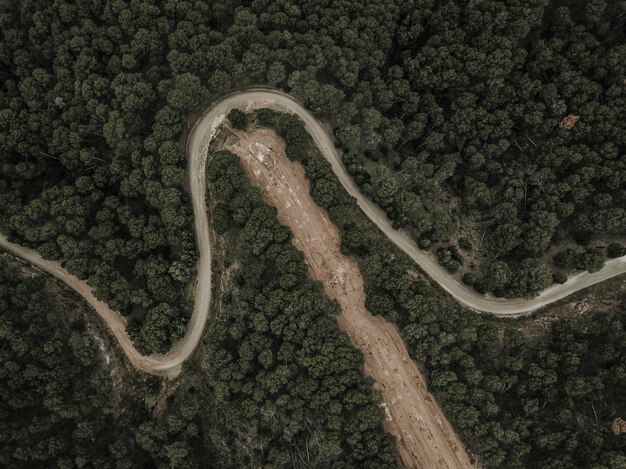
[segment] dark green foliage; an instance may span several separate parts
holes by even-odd
[[[494,261],[488,266],[484,280],[488,289],[494,291],[503,291],[510,283],[513,277],[513,273],[507,264],[501,261]]]
[[[66,267],[91,284],[100,297],[129,317],[130,332],[142,352],[165,350],[180,335],[190,309],[182,290],[193,278],[196,257],[189,202],[183,188],[185,159],[180,140],[187,112],[198,112],[213,96],[257,82],[283,86],[332,124],[339,144],[357,157],[345,162],[350,172],[399,226],[406,226],[423,247],[456,239],[460,218],[471,214],[487,228],[482,253],[509,266],[508,284],[501,287],[507,269],[490,263],[473,283],[477,291],[498,287],[507,294],[524,295],[549,285],[552,275],[531,259],[543,255],[555,239],[572,238],[586,245],[598,232],[620,237],[626,230],[624,160],[624,3],[599,1],[421,2],[410,1],[280,2],[76,1],[53,0],[48,2],[3,2],[0,27],[0,230],[49,258],[64,259]],[[217,396],[231,396],[231,401],[214,403],[209,390],[173,398],[171,412],[138,428],[137,445],[128,449],[126,434],[106,420],[121,439],[112,442],[96,423],[97,437],[88,448],[82,433],[65,438],[76,426],[63,417],[50,433],[34,427],[33,440],[22,438],[29,449],[46,445],[39,460],[6,460],[5,466],[144,465],[132,458],[143,448],[154,457],[146,466],[194,467],[210,464],[217,453],[221,467],[298,465],[309,440],[325,442],[311,462],[320,466],[378,467],[393,464],[368,387],[354,373],[360,362],[326,317],[333,307],[299,292],[301,271],[282,249],[289,235],[272,223],[273,211],[259,208],[259,193],[250,189],[241,194],[242,176],[237,176],[213,187],[220,204],[213,214],[213,225],[224,234],[235,224],[251,247],[236,278],[241,297],[233,294],[215,334],[221,339],[206,365]],[[307,155],[311,143],[298,119],[283,117],[279,125],[291,158],[306,161],[314,195],[343,231],[344,250],[357,256],[370,287],[367,302],[399,323],[413,356],[426,365],[432,387],[464,437],[488,465],[507,467],[624,467],[624,440],[607,431],[608,418],[624,414],[624,312],[559,322],[546,339],[532,345],[510,332],[500,344],[493,330],[480,319],[446,305],[426,283],[405,274],[410,265],[368,224],[345,214],[354,213],[354,202],[341,191],[328,168]],[[316,407],[327,395],[311,389],[308,373],[332,368],[325,384],[339,386],[330,406]],[[100,398],[105,385],[93,389],[80,370],[61,368],[70,390]],[[266,291],[281,289],[292,306],[275,324],[268,319]],[[69,459],[40,461],[61,439]],[[349,384],[364,396],[367,405],[350,404],[344,392]],[[581,120],[570,130],[558,128],[562,117],[577,113]],[[586,252],[581,265],[598,267],[599,252]],[[327,340],[334,345],[332,359],[328,358],[318,346]],[[288,389],[282,382],[301,378],[302,388]],[[455,213],[445,207],[454,196],[461,201]],[[270,270],[280,255],[285,274]],[[310,331],[298,328],[300,314],[307,318]],[[609,246],[608,255],[617,256],[623,249]],[[303,351],[295,360],[290,345]]]
[[[458,251],[455,246],[450,246],[446,248],[439,248],[437,252],[438,260],[440,264],[446,268],[450,272],[456,272],[462,263],[462,257]]]
[[[246,129],[248,124],[248,118],[247,114],[242,111],[238,109],[233,109],[228,113],[227,118],[228,120],[233,127],[237,129]]]
[[[270,109],[266,108],[262,108],[256,112],[257,121],[260,126],[265,127],[273,127],[276,125],[276,121],[279,115],[278,113]]]
[[[468,272],[463,275],[463,283],[464,283],[469,286],[473,286],[476,282],[476,276],[472,272]]]
[[[191,311],[183,289],[194,278],[196,255],[190,202],[183,188],[185,159],[179,137],[185,126],[184,112],[204,107],[209,95],[198,76],[185,70],[174,74],[167,65],[169,24],[164,10],[143,1],[121,2],[79,2],[75,6],[59,0],[46,3],[7,2],[0,16],[0,181],[0,230],[18,242],[38,249],[45,258],[65,260],[66,267],[94,287],[97,296],[131,319],[136,328],[129,330],[140,352],[165,352],[179,338]]]
[[[79,465],[90,465],[107,468],[141,465],[144,453],[133,446],[133,435],[116,419],[113,401],[122,399],[113,385],[102,354],[94,342],[94,334],[88,330],[84,316],[76,310],[82,306],[73,299],[53,293],[55,286],[48,285],[42,276],[26,276],[0,256],[0,419],[0,467],[75,467]],[[138,405],[126,396],[124,406],[130,407]]]
[[[303,255],[290,244],[290,232],[278,223],[275,209],[265,206],[258,195],[258,191],[249,187],[237,157],[223,150],[212,155],[207,172],[214,199],[230,221],[226,236],[234,242],[229,254],[231,262],[237,262],[236,286],[224,304],[212,332],[203,363],[208,385],[214,390],[215,405],[223,410],[219,427],[207,419],[205,426],[213,426],[227,445],[219,448],[220,460],[236,467],[251,466],[282,466],[292,461],[293,451],[300,452],[313,465],[321,467],[395,467],[392,439],[381,428],[382,410],[377,405],[378,396],[361,374],[364,359],[350,344],[346,335],[340,332],[333,317],[338,311],[337,304],[328,300],[318,285],[307,279]],[[242,197],[248,201],[250,216],[239,218],[232,201]]]
[[[577,262],[576,267],[581,270],[586,270],[590,272],[594,272],[601,269],[604,265],[606,260],[606,249],[603,247],[594,247],[592,248],[587,248],[583,254],[579,257]]]
[[[449,211],[435,211],[433,212],[427,212],[420,215],[416,218],[416,225],[413,231],[414,235],[419,239],[425,238],[432,242],[448,242],[458,229],[459,221],[457,216]]]
[[[466,251],[470,251],[472,248],[472,244],[470,240],[466,237],[463,237],[459,238],[458,243],[460,248]]]
[[[574,268],[580,270],[586,270],[593,272],[599,270],[604,266],[608,252],[606,248],[602,247],[598,247],[584,248],[575,246],[573,247],[567,247],[555,255],[553,260],[556,265],[561,267]]]
[[[513,296],[521,296],[538,292],[549,286],[552,282],[552,277],[549,269],[537,260],[533,259],[524,259],[513,271],[512,279],[507,287]]]
[[[621,257],[625,255],[626,255],[626,246],[625,248],[622,244],[615,242],[611,243],[610,243],[607,249],[607,253],[608,257],[613,258]]]
[[[365,186],[370,183],[371,179],[370,173],[358,162],[358,157],[353,154],[343,154],[342,159],[345,166],[348,172],[359,186]]]
[[[567,281],[568,277],[564,274],[560,272],[553,272],[552,277],[553,283],[562,284],[563,284]]]
[[[524,260],[544,254],[557,236],[586,243],[599,234],[618,235],[626,230],[624,163],[625,129],[620,110],[625,107],[623,81],[626,65],[623,59],[625,21],[623,2],[557,2],[542,0],[533,2],[400,2],[398,10],[388,5],[388,12],[400,19],[386,64],[359,76],[359,87],[353,91],[343,81],[340,88],[349,96],[347,106],[321,109],[337,126],[334,134],[343,148],[364,150],[365,157],[345,161],[346,167],[366,194],[376,201],[398,227],[407,225],[417,240],[445,241],[458,232],[455,226],[442,236],[431,232],[430,205],[459,201],[461,205],[452,216],[478,218],[488,231],[481,249],[487,259],[499,258],[513,268]],[[313,107],[323,99],[307,73],[300,73],[293,90]],[[560,121],[571,114],[580,116],[580,120],[570,131],[559,127]]]
[[[429,238],[420,238],[417,243],[421,250],[422,249],[428,249],[431,245],[432,244]]]
[[[185,377],[160,405],[165,407],[158,415],[145,412],[141,403],[115,394],[97,349],[81,318],[68,320],[68,303],[50,304],[41,279],[22,279],[0,259],[0,355],[3,361],[0,370],[0,413],[5,423],[0,431],[0,466],[5,467],[48,467],[93,464],[103,467],[272,467],[299,466],[302,460],[315,467],[397,468],[393,439],[380,426],[384,415],[370,381],[362,376],[363,358],[334,322],[339,306],[324,295],[319,284],[309,281],[302,253],[292,247],[289,230],[278,223],[275,210],[263,204],[259,191],[249,186],[237,157],[225,151],[212,156],[207,172],[210,183],[210,197],[221,215],[232,282],[225,278],[225,292],[218,300],[219,310],[199,359],[186,364]],[[111,413],[112,399],[130,407],[124,413]],[[155,309],[164,314],[170,314],[162,304]],[[161,387],[155,377],[152,393]]]
[[[133,335],[141,351],[165,351],[190,315],[183,291],[193,277],[196,258],[189,200],[183,188],[185,160],[180,141],[188,112],[197,112],[217,95],[255,82],[283,86],[332,124],[339,144],[358,158],[345,164],[367,193],[384,208],[397,227],[407,226],[416,239],[446,242],[454,238],[467,211],[479,212],[488,229],[483,251],[512,265],[544,253],[559,232],[585,243],[600,231],[614,236],[626,231],[624,172],[624,120],[619,117],[624,105],[624,3],[535,1],[530,3],[374,1],[293,4],[267,2],[208,4],[130,0],[68,3],[57,0],[49,2],[7,2],[0,18],[0,229],[21,243],[37,248],[45,258],[63,259],[73,272],[89,281],[99,295],[138,325]],[[309,142],[295,117],[284,117],[277,127],[291,143],[289,155],[303,154]],[[569,113],[582,116],[572,130],[559,129],[559,121]],[[456,196],[463,202],[459,211],[440,208]],[[167,329],[160,338],[150,332],[162,324]],[[153,310],[161,304],[168,304],[169,314]]]
[[[283,114],[278,117],[276,128],[279,133],[286,141],[286,155],[292,160],[297,160],[300,158],[306,158],[311,144],[310,137],[305,128],[303,123],[298,116],[291,114]]]
[[[614,312],[557,321],[541,340],[528,340],[513,328],[504,327],[504,337],[500,340],[498,329],[482,316],[463,309],[452,303],[421,278],[415,278],[415,264],[400,252],[366,219],[348,206],[350,199],[344,191],[333,202],[338,205],[325,206],[333,220],[342,229],[342,251],[356,257],[367,285],[367,307],[374,314],[381,314],[398,325],[412,357],[427,369],[429,385],[465,442],[487,467],[517,468],[528,467],[620,467],[626,463],[625,453],[626,435],[616,437],[609,431],[612,419],[626,414],[626,394],[622,393],[626,380],[626,298]],[[484,280],[469,273],[463,279],[480,292],[488,288],[513,288],[515,294],[544,288],[552,283],[553,277],[547,268],[528,258],[512,269],[504,262],[493,261]],[[331,168],[323,158],[308,154],[306,168],[314,196],[317,182],[332,178]]]
[[[572,247],[568,247],[562,250],[554,256],[553,260],[554,264],[560,267],[565,267],[572,268],[576,265],[578,257],[584,252],[584,248],[574,246]]]

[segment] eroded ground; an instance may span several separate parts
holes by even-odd
[[[384,407],[387,415],[384,428],[396,437],[399,454],[405,466],[424,468],[459,468],[472,467],[460,440],[446,419],[437,403],[428,391],[424,380],[415,364],[410,358],[397,329],[380,317],[371,315],[365,308],[365,296],[363,282],[356,261],[340,253],[340,235],[324,210],[317,206],[310,195],[308,183],[301,165],[289,161],[285,154],[282,140],[271,130],[259,129],[247,133],[230,130],[234,137],[228,139],[225,148],[240,157],[251,183],[262,190],[266,201],[277,208],[279,220],[292,229],[294,245],[304,253],[311,277],[323,283],[325,294],[339,302],[342,311],[337,319],[340,326],[350,337],[354,345],[361,350],[365,358],[364,372],[373,378],[384,397]]]

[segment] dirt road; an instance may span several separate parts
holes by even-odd
[[[22,259],[44,271],[61,281],[74,290],[88,302],[91,307],[100,315],[115,336],[121,348],[135,367],[143,371],[158,375],[162,365],[162,358],[156,356],[146,357],[141,355],[134,347],[126,332],[126,319],[117,312],[109,308],[107,304],[96,299],[91,288],[83,281],[77,278],[68,272],[57,262],[45,260],[35,251],[9,242],[4,235],[0,235],[0,245],[10,253]],[[166,366],[167,371],[172,370],[172,374],[176,373],[175,366]]]
[[[475,311],[492,313],[497,316],[515,317],[529,313],[580,290],[618,275],[626,273],[626,256],[608,261],[603,269],[594,273],[584,272],[571,276],[565,284],[552,286],[531,299],[505,299],[479,294],[450,275],[429,252],[421,251],[405,231],[394,229],[383,211],[361,193],[341,161],[341,156],[334,146],[334,140],[327,129],[305,108],[291,96],[279,91],[261,88],[256,88],[235,93],[221,100],[203,116],[196,126],[192,140],[199,136],[201,140],[211,133],[210,129],[223,119],[226,112],[234,107],[251,110],[267,106],[280,110],[297,114],[303,121],[314,142],[324,156],[330,163],[334,172],[343,186],[350,195],[356,198],[359,206],[366,216],[397,246],[411,258],[438,284],[460,303]],[[188,147],[190,159],[202,158],[206,155],[196,153],[201,146]],[[194,193],[204,195],[203,187],[192,188],[192,197]]]
[[[586,287],[626,272],[626,257],[610,260],[603,269],[594,273],[581,273],[572,277],[564,284],[551,287],[532,300],[508,300],[479,295],[452,277],[438,265],[435,259],[418,248],[405,232],[393,229],[385,214],[372,202],[363,195],[345,169],[329,133],[301,104],[285,93],[266,89],[249,89],[228,96],[213,104],[210,108],[196,123],[187,140],[188,174],[194,213],[197,245],[200,253],[198,264],[197,287],[193,313],[185,335],[166,355],[143,357],[135,350],[123,329],[124,318],[93,297],[90,287],[64,270],[56,263],[44,260],[34,251],[8,242],[5,236],[0,235],[0,246],[15,255],[35,265],[61,280],[84,297],[107,323],[132,363],[138,368],[152,374],[163,374],[174,376],[180,371],[181,365],[193,352],[202,334],[208,313],[211,296],[211,250],[208,221],[205,203],[205,163],[209,144],[228,111],[233,108],[258,108],[269,106],[298,114],[303,120],[314,141],[331,165],[340,182],[349,193],[356,198],[361,209],[396,245],[408,255],[436,282],[461,303],[474,310],[487,312],[502,316],[514,316],[531,312]]]
[[[226,148],[240,157],[251,183],[261,189],[266,201],[277,208],[279,221],[292,229],[292,243],[304,253],[311,277],[323,284],[325,293],[341,305],[341,313],[337,319],[340,326],[350,337],[354,346],[361,350],[365,359],[364,372],[375,380],[375,386],[382,391],[387,418],[384,423],[386,430],[395,436],[398,450],[405,468],[470,468],[471,464],[461,442],[433,397],[428,393],[425,381],[414,363],[410,358],[397,329],[380,317],[374,317],[366,310],[364,284],[356,261],[340,253],[340,234],[325,212],[312,199],[302,165],[287,160],[282,142],[273,131],[262,129],[249,134],[236,132],[239,140]]]

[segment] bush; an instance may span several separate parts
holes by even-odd
[[[371,182],[371,176],[367,169],[363,166],[357,161],[357,155],[344,153],[342,156],[342,160],[348,172],[352,177],[359,187],[363,188],[363,186]]]
[[[488,288],[492,290],[501,289],[505,287],[511,279],[512,275],[511,269],[509,267],[505,262],[501,261],[494,261],[488,266],[486,274],[484,279]]]
[[[463,277],[463,281],[466,285],[471,286],[472,286],[475,284],[476,280],[476,275],[471,272],[466,272]]]
[[[621,257],[625,255],[626,255],[626,246],[625,248],[622,244],[615,242],[613,242],[608,245],[607,252],[609,258],[614,258]]]
[[[584,252],[584,249],[575,245],[574,247],[568,247],[564,249],[558,253],[553,257],[553,261],[556,266],[567,268],[571,268],[575,267],[578,261],[579,256]]]
[[[448,271],[452,273],[456,272],[462,263],[462,258],[457,249],[453,246],[445,248],[440,248],[438,251],[438,257],[439,263],[445,267]]]
[[[420,238],[417,243],[419,248],[424,250],[428,249],[431,245],[431,243],[430,239],[426,238]]]
[[[473,286],[474,290],[481,294],[485,294],[487,290],[484,279],[478,277],[475,281]]]
[[[576,265],[577,268],[583,270],[587,270],[590,272],[594,272],[600,270],[604,265],[606,261],[606,252],[605,248],[601,247],[593,247],[585,250],[585,252],[580,255],[577,260]]]
[[[298,116],[290,114],[281,114],[276,125],[276,129],[281,136],[285,139],[286,145],[286,154],[289,159],[293,161],[306,161],[308,156],[310,137],[304,126],[303,122]]]
[[[538,292],[550,285],[552,282],[552,275],[548,268],[536,259],[524,259],[515,270],[509,286],[509,290],[512,295],[521,296]]]
[[[268,108],[263,108],[258,110],[256,114],[257,116],[257,120],[259,125],[265,127],[273,128],[276,124],[278,113]]]
[[[466,251],[468,251],[472,249],[472,244],[468,237],[462,237],[458,239],[458,244],[460,248]]]
[[[234,128],[239,129],[246,129],[248,124],[248,116],[242,111],[238,109],[233,109],[228,113],[227,118],[228,120]]]
[[[553,272],[552,277],[553,283],[559,284],[563,284],[567,281],[568,277],[564,274],[560,272]]]

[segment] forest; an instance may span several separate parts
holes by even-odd
[[[136,410],[139,402],[130,395],[121,396],[106,369],[105,358],[96,343],[97,334],[86,318],[86,308],[73,296],[59,290],[52,282],[41,275],[23,271],[20,265],[4,256],[0,256],[0,418],[0,467],[62,467],[67,468],[93,466],[105,468],[132,467],[132,461],[141,461],[141,450],[134,447],[128,425],[141,414]],[[134,416],[129,416],[129,409],[133,409]]]
[[[263,204],[260,192],[249,185],[236,157],[224,151],[212,155],[208,170],[212,223],[218,233],[222,255],[216,264],[221,294],[215,301],[216,317],[195,359],[188,363],[177,387],[163,394],[158,378],[129,379],[135,372],[123,373],[124,387],[116,390],[84,318],[93,313],[74,298],[51,294],[55,290],[39,276],[26,276],[4,258],[0,259],[0,283],[2,375],[0,415],[9,423],[0,435],[1,465],[37,467],[79,467],[83,461],[102,461],[101,467],[231,467],[253,466],[396,467],[393,442],[380,425],[383,415],[370,383],[361,376],[362,358],[333,321],[338,308],[321,293],[320,286],[307,279],[303,256],[291,246],[289,230],[277,223],[275,209]],[[335,179],[326,161],[317,155],[298,119],[262,111],[256,121],[278,129],[287,141],[289,155],[304,164],[314,197],[342,230],[342,250],[356,257],[367,282],[368,309],[398,324],[413,358],[425,366],[428,383],[468,447],[488,467],[622,467],[626,462],[626,435],[611,434],[610,423],[616,416],[626,415],[626,400],[622,391],[626,383],[626,296],[612,311],[556,321],[539,341],[519,333],[514,326],[497,326],[487,319],[460,308],[416,273],[412,264],[363,217]],[[153,404],[156,395],[165,403],[159,412]]]
[[[531,294],[564,277],[560,270],[552,277],[545,257],[552,245],[585,250],[585,259],[574,261],[571,268],[597,268],[609,252],[603,238],[616,243],[626,230],[624,139],[624,78],[626,71],[624,2],[582,1],[445,2],[402,0],[323,1],[295,3],[288,1],[155,2],[146,0],[6,1],[0,11],[0,230],[16,242],[37,248],[46,259],[62,259],[66,268],[90,283],[100,297],[129,318],[129,332],[141,352],[164,351],[183,333],[191,308],[184,289],[194,279],[196,254],[191,224],[191,211],[185,188],[184,134],[188,115],[204,108],[212,98],[231,90],[258,83],[284,88],[333,125],[347,165],[362,188],[425,248],[435,249],[444,266],[454,272],[464,261],[465,281],[478,290],[513,296]],[[513,273],[520,269],[538,271],[531,281],[515,285]],[[558,125],[569,114],[581,117],[570,130]]]
[[[476,289],[510,297],[533,294],[575,269],[598,270],[608,257],[623,256],[626,227],[626,129],[622,115],[626,105],[626,2],[595,0],[469,0],[340,0],[294,1],[4,0],[0,2],[0,232],[62,264],[93,287],[98,296],[129,319],[128,331],[141,353],[164,352],[183,334],[192,308],[187,289],[195,277],[196,252],[189,199],[185,187],[184,137],[193,119],[216,97],[245,86],[264,84],[287,90],[331,125],[349,171],[360,186],[396,223]],[[289,232],[275,221],[275,214],[247,184],[231,156],[216,153],[208,173],[213,193],[212,225],[229,248],[223,267],[232,270],[233,288],[220,297],[219,314],[185,380],[158,413],[133,396],[159,392],[160,382],[151,378],[125,397],[128,409],[110,409],[111,380],[80,316],[74,299],[51,299],[41,278],[30,278],[0,258],[1,394],[0,466],[58,467],[154,467],[252,466],[395,467],[393,441],[382,431],[379,399],[360,372],[362,360],[333,322],[336,309],[306,277],[301,255],[289,245]],[[305,165],[315,198],[342,231],[342,250],[356,257],[367,283],[368,309],[398,324],[414,359],[425,367],[431,388],[466,443],[488,467],[625,467],[626,436],[609,432],[611,418],[626,415],[626,302],[609,312],[559,320],[537,341],[460,308],[416,272],[414,266],[361,217],[322,158],[316,157],[298,120],[265,114],[265,125],[275,127],[288,143],[287,155]]]
[[[324,295],[320,285],[307,278],[303,255],[290,244],[291,232],[277,222],[275,209],[264,204],[259,191],[250,186],[236,156],[225,151],[213,154],[208,170],[213,223],[224,247],[224,257],[216,266],[225,289],[215,304],[218,315],[197,358],[187,365],[186,376],[166,400],[166,409],[158,415],[146,405],[158,390],[156,377],[132,384],[115,400],[126,402],[123,411],[110,409],[111,377],[105,373],[93,338],[85,333],[84,318],[77,314],[82,305],[68,299],[59,307],[42,287],[44,278],[28,279],[1,259],[0,348],[2,352],[2,403],[0,413],[4,421],[13,422],[0,433],[0,464],[9,467],[81,467],[87,462],[103,467],[286,467],[397,468],[393,438],[383,431],[380,396],[362,374],[363,358],[333,320],[339,306]],[[30,390],[29,399],[15,398],[15,390]],[[74,310],[75,319],[67,321],[67,310]],[[59,432],[39,440],[57,427]],[[42,419],[35,427],[31,421]],[[97,435],[98,445],[91,445]],[[136,397],[145,394],[143,402]]]
[[[333,222],[340,228],[344,253],[355,257],[366,282],[367,308],[398,325],[413,359],[424,366],[429,386],[469,449],[488,467],[516,468],[535,467],[557,468],[586,467],[620,468],[626,465],[626,434],[614,435],[610,430],[612,420],[626,413],[626,396],[623,392],[626,381],[626,293],[621,294],[620,305],[610,312],[565,318],[554,322],[547,333],[538,338],[525,335],[512,324],[498,326],[486,317],[462,308],[429,282],[428,278],[416,271],[415,264],[384,236],[373,223],[358,211],[354,200],[343,190],[328,163],[311,143],[302,122],[290,115],[275,116],[269,120],[262,118],[257,121],[277,130],[285,138],[287,156],[303,164],[316,202],[327,210]],[[526,280],[533,276],[521,272]]]

